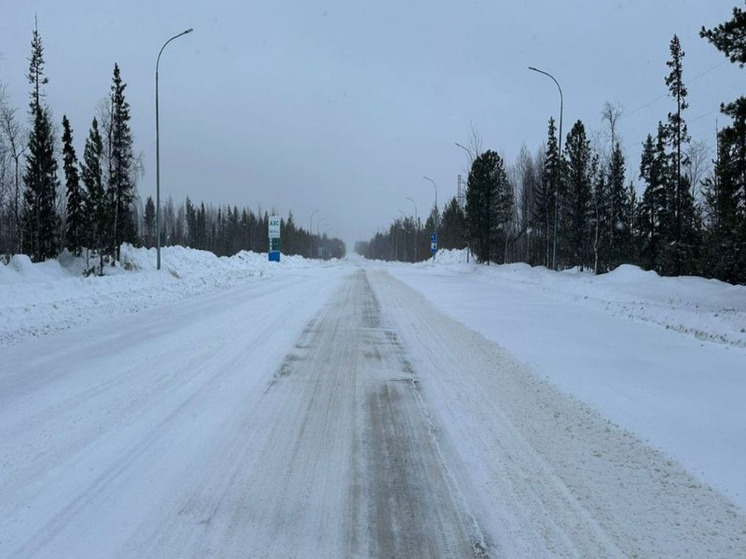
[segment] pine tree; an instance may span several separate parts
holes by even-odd
[[[109,234],[110,208],[105,192],[103,174],[103,162],[104,152],[103,141],[99,131],[97,119],[94,118],[85,144],[83,162],[81,166],[81,179],[86,191],[83,197],[85,202],[84,209],[85,219],[88,225],[85,240],[87,246],[96,252],[99,258],[99,274],[103,273],[104,255],[108,244],[107,239]]]
[[[663,271],[668,274],[679,275],[692,271],[695,248],[695,218],[694,203],[686,176],[682,175],[682,166],[687,166],[688,160],[685,154],[684,145],[690,141],[686,124],[681,113],[689,106],[686,101],[687,90],[683,82],[683,67],[682,62],[685,54],[681,47],[678,37],[674,35],[670,44],[671,59],[667,62],[670,72],[664,81],[676,103],[676,111],[668,113],[667,135],[671,150],[669,157],[671,161],[669,178],[667,189],[672,211],[672,221],[666,235],[669,241],[663,254]]]
[[[25,187],[23,198],[23,249],[36,262],[56,257],[59,252],[59,225],[60,221],[56,205],[57,190],[59,183],[57,176],[57,162],[55,156],[55,142],[48,109],[42,103],[44,95],[42,88],[48,81],[44,74],[43,46],[36,25],[32,37],[32,51],[27,79],[32,87],[30,105],[30,114],[32,121],[32,128],[29,135],[26,168],[23,179]]]
[[[512,209],[512,190],[509,184],[502,159],[496,152],[488,150],[475,159],[469,174],[466,197],[466,215],[467,229],[472,248],[477,259],[481,262],[488,262],[492,259],[502,261]]]
[[[706,184],[706,263],[715,277],[736,283],[746,283],[746,97],[742,96],[732,102],[721,105],[721,112],[731,118],[732,123],[720,131],[718,138],[718,153],[714,175]],[[711,43],[734,63],[738,63],[742,69],[746,63],[746,12],[736,6],[731,19],[710,30],[702,28],[700,35]]]
[[[563,202],[563,209],[560,235],[565,263],[571,266],[579,266],[581,270],[588,265],[591,245],[592,227],[591,216],[593,211],[592,206],[592,161],[590,143],[586,136],[584,124],[577,120],[566,139],[564,159],[565,178],[561,195]]]
[[[129,103],[126,101],[124,93],[126,85],[122,80],[119,68],[115,63],[113,74],[113,81],[111,89],[111,104],[109,180],[107,194],[112,205],[112,235],[110,239],[111,249],[115,259],[119,260],[119,252],[121,244],[125,242],[137,242],[137,231],[133,206],[136,195],[136,190],[134,177],[135,171],[134,167],[135,161],[132,144],[133,140],[129,125],[130,117]]]
[[[559,176],[560,164],[554,119],[550,118],[542,178],[537,185],[534,195],[534,206],[532,218],[533,228],[538,234],[542,248],[544,265],[550,267],[552,259],[552,244],[554,236],[555,208],[556,196],[559,185]]]
[[[733,7],[733,19],[719,25],[715,28],[708,30],[702,27],[700,32],[700,36],[706,39],[727,56],[732,63],[738,63],[742,69],[746,62],[746,12],[737,7]]]
[[[63,146],[63,168],[65,176],[66,192],[66,224],[65,245],[67,249],[76,255],[80,255],[82,247],[85,241],[84,237],[86,228],[83,192],[80,187],[80,179],[78,169],[78,160],[73,145],[72,130],[67,116],[63,116],[63,134],[62,138]]]

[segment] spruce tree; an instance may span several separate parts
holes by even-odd
[[[453,197],[444,210],[440,224],[439,237],[439,246],[445,249],[461,249],[466,247],[465,234],[465,217],[463,209],[460,206],[456,197]]]
[[[608,223],[609,231],[609,267],[612,269],[631,260],[631,251],[633,220],[633,214],[628,191],[625,185],[625,161],[621,146],[618,142],[613,149],[609,164],[608,181],[608,189],[610,209],[610,219]]]
[[[642,151],[640,170],[640,178],[644,180],[646,186],[638,210],[638,229],[640,236],[640,261],[643,267],[661,273],[662,269],[661,258],[661,252],[668,239],[671,221],[671,206],[667,193],[666,185],[670,183],[669,178],[669,161],[665,150],[666,144],[666,129],[660,121],[655,141],[652,136],[648,135]]]
[[[592,193],[591,202],[593,211],[592,216],[592,229],[593,269],[595,274],[608,271],[609,266],[612,238],[610,233],[611,225],[611,207],[610,184],[608,176],[600,166],[598,154],[593,154],[591,161]]]
[[[48,81],[44,74],[43,46],[36,25],[32,37],[32,51],[27,78],[31,86],[30,114],[32,126],[29,136],[25,173],[23,178],[25,187],[23,198],[23,250],[35,261],[42,261],[46,259],[56,257],[59,252],[59,225],[60,221],[56,206],[57,190],[59,183],[57,176],[57,163],[55,155],[55,142],[48,109],[43,104],[44,93],[42,88]]]
[[[187,234],[187,245],[191,248],[198,248],[199,240],[197,217],[197,212],[189,197],[187,196],[185,204],[185,211]]]
[[[72,130],[67,116],[63,116],[63,134],[62,138],[63,146],[63,168],[65,176],[66,194],[66,221],[65,244],[66,248],[77,256],[81,254],[81,249],[85,241],[84,237],[86,229],[86,217],[84,205],[83,192],[80,187],[80,179],[78,169],[78,160],[73,145]]]
[[[532,220],[533,228],[537,231],[542,249],[543,262],[546,267],[550,267],[552,256],[552,245],[554,237],[555,205],[559,182],[560,161],[554,119],[550,118],[549,122],[548,133],[542,176],[534,193],[534,202]]]
[[[96,252],[99,258],[99,274],[103,273],[104,254],[106,250],[109,227],[110,204],[108,202],[104,186],[103,171],[103,166],[104,149],[96,118],[94,118],[91,127],[84,149],[84,160],[81,166],[81,178],[85,189],[84,202],[84,213],[88,226],[85,241],[88,247]]]
[[[746,283],[746,194],[744,190],[746,186],[746,104],[740,99],[726,107],[733,121],[731,125],[721,130],[718,135],[718,152],[713,175],[704,182],[706,228],[705,249],[705,275],[711,276],[734,283]]]
[[[136,195],[134,159],[132,143],[133,141],[129,123],[130,119],[130,110],[124,94],[126,85],[122,80],[119,68],[115,63],[111,91],[110,156],[109,167],[108,196],[111,204],[112,228],[110,241],[113,254],[115,259],[119,260],[119,251],[122,243],[127,242],[133,243],[137,241],[137,229],[133,206]]]
[[[154,246],[155,244],[156,231],[155,206],[154,202],[151,196],[148,196],[145,206],[143,219],[144,231],[144,243],[145,247],[150,248]]]
[[[488,263],[492,259],[503,260],[503,245],[506,240],[512,207],[512,190],[509,184],[502,159],[496,152],[488,150],[474,160],[468,177],[466,199],[466,223],[471,246],[478,261]]]
[[[565,264],[571,266],[579,266],[581,270],[588,265],[591,245],[592,227],[592,160],[590,142],[586,137],[585,128],[582,122],[577,120],[566,139],[564,159],[565,178],[562,191],[563,207],[561,226],[562,251]]]

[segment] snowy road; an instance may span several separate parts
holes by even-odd
[[[666,458],[534,376],[498,346],[437,311],[427,300],[383,271],[341,267],[301,272],[193,299],[5,348],[0,368],[0,557],[742,557],[746,546],[746,520],[736,508]]]

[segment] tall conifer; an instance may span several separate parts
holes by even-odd
[[[111,204],[111,249],[115,259],[119,259],[120,246],[124,242],[136,242],[137,231],[133,205],[136,197],[135,174],[135,161],[132,144],[133,141],[129,123],[130,119],[130,110],[124,94],[127,85],[122,81],[119,67],[115,63],[111,91],[111,116],[109,140],[109,151],[110,155],[109,166],[108,196]]]
[[[686,124],[683,118],[683,112],[688,106],[686,99],[688,92],[683,80],[683,59],[685,55],[678,38],[675,34],[670,43],[670,51],[671,59],[666,63],[670,70],[665,82],[676,104],[676,110],[668,113],[667,136],[671,150],[669,156],[671,162],[667,183],[667,189],[671,212],[671,219],[666,232],[668,242],[663,255],[663,272],[667,274],[679,275],[692,272],[694,265],[693,261],[695,250],[695,217],[694,204],[687,178],[682,172],[682,167],[687,165],[688,161],[684,147],[690,140]]]
[[[104,254],[106,250],[109,227],[110,204],[108,202],[104,186],[103,171],[103,161],[104,151],[103,142],[99,131],[97,119],[94,117],[84,150],[84,160],[81,166],[81,176],[85,191],[85,213],[88,224],[86,242],[89,248],[95,250],[99,258],[99,273],[103,272]]]
[[[78,169],[78,160],[73,145],[72,130],[67,116],[63,116],[63,134],[62,138],[63,146],[63,168],[65,176],[66,196],[66,209],[65,244],[66,248],[77,256],[81,253],[81,249],[85,241],[84,237],[86,226],[83,192],[80,187],[80,179]]]
[[[593,211],[592,206],[592,158],[590,142],[587,138],[583,123],[578,120],[574,125],[567,137],[564,150],[564,176],[562,196],[563,202],[562,220],[560,222],[562,229],[560,237],[563,241],[562,246],[565,264],[572,266],[578,266],[582,269],[589,264],[592,230],[591,216]]]
[[[559,186],[559,171],[560,161],[554,119],[550,118],[548,128],[548,136],[545,151],[544,166],[541,178],[534,193],[533,224],[539,236],[542,249],[542,259],[545,266],[550,268],[554,233],[555,207],[557,190]]]
[[[48,81],[44,73],[43,45],[36,25],[32,37],[32,52],[29,60],[30,64],[27,77],[31,87],[29,110],[32,126],[29,136],[25,173],[23,178],[25,187],[23,199],[23,249],[35,262],[56,257],[59,251],[59,216],[57,212],[56,200],[58,184],[54,137],[48,109],[43,105],[43,87]]]
[[[720,131],[718,137],[718,153],[714,175],[705,185],[706,191],[707,237],[706,262],[709,268],[706,272],[728,281],[746,284],[746,96],[741,96],[733,102],[721,104],[721,111],[731,119],[731,124]],[[734,6],[731,19],[710,30],[701,28],[700,36],[708,40],[732,62],[743,68],[746,63],[746,11]]]

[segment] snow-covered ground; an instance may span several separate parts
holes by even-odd
[[[180,247],[162,247],[162,273],[156,273],[156,249],[136,249],[129,245],[122,245],[122,264],[115,267],[104,266],[104,277],[83,277],[82,272],[87,266],[84,258],[74,258],[64,253],[59,259],[34,264],[24,255],[15,255],[7,265],[0,264],[0,347],[24,339],[169,303],[215,290],[243,284],[282,273],[290,273],[294,270],[333,266],[335,261],[307,260],[301,257],[283,256],[280,263],[269,262],[266,255],[243,251],[232,257],[216,257],[213,253]]]
[[[746,549],[746,407],[746,288],[693,278],[661,278],[628,266],[601,277],[518,265],[486,267],[463,263],[464,253],[440,253],[436,261],[413,266],[360,261],[323,262],[284,257],[279,265],[249,252],[228,259],[182,248],[163,249],[163,272],[155,271],[155,252],[125,247],[122,268],[107,269],[107,277],[81,278],[82,262],[68,257],[38,265],[18,256],[0,272],[0,557],[95,556],[99,557],[254,556],[278,557],[461,556],[488,557],[743,557]]]
[[[603,415],[680,461],[691,473],[720,490],[746,509],[746,287],[695,277],[666,278],[626,265],[600,277],[574,270],[557,273],[543,268],[518,264],[494,266],[467,264],[465,251],[443,251],[432,261],[414,266],[385,266],[394,276],[417,289],[443,311],[502,346],[533,369],[535,373],[600,411]]]

